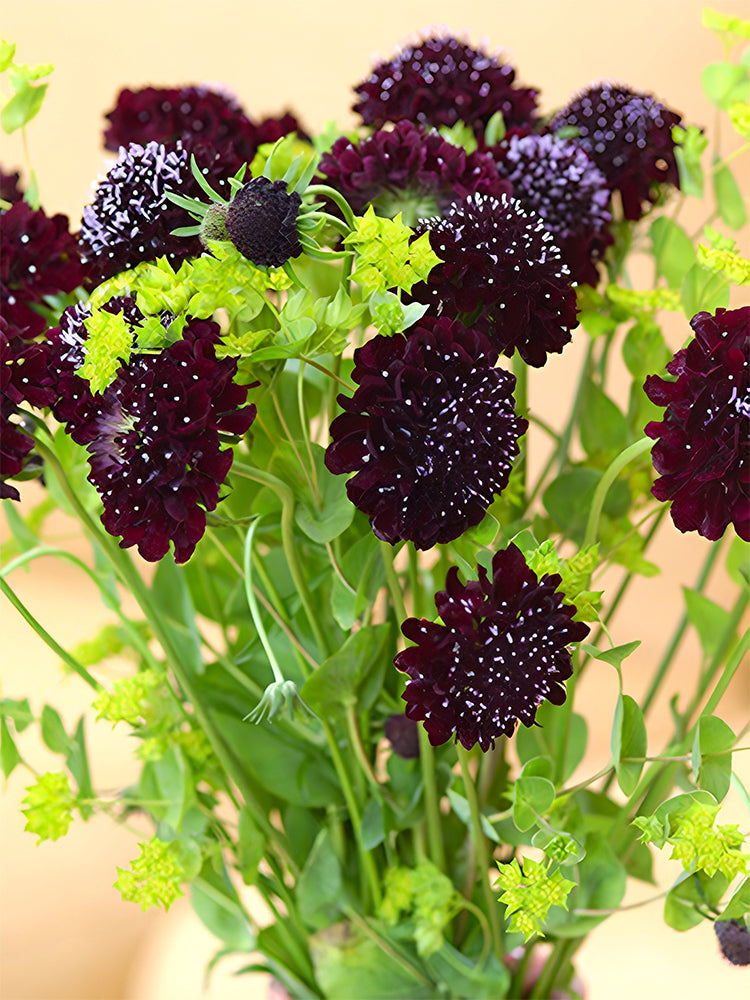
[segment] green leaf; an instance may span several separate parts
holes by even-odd
[[[315,980],[326,1000],[400,1000],[408,996],[409,1000],[430,1000],[435,996],[433,985],[414,978],[404,966],[400,954],[403,949],[399,943],[392,941],[384,925],[377,925],[377,935],[387,943],[387,950],[347,922],[339,922],[314,934],[309,941],[315,972]]]
[[[339,784],[332,766],[319,747],[286,735],[272,723],[252,724],[243,722],[237,716],[218,711],[214,713],[217,726],[246,771],[248,778],[276,797],[290,803],[311,808],[324,807],[341,802],[342,798]]]
[[[623,661],[635,651],[641,643],[640,639],[606,650],[600,650],[589,644],[581,644],[580,649],[587,654],[597,659],[607,663],[619,670]]]
[[[583,542],[588,515],[595,491],[603,472],[587,467],[577,467],[560,475],[548,486],[543,495],[543,503],[549,515],[565,534],[579,544]],[[608,516],[621,517],[630,506],[630,493],[626,482],[618,481],[610,488],[605,501],[603,510]]]
[[[686,272],[694,262],[694,250],[692,242],[683,228],[673,220],[664,215],[654,220],[649,229],[649,233],[658,276],[663,276],[670,288],[679,289]]]
[[[339,717],[342,709],[354,704],[357,699],[357,689],[367,676],[387,654],[386,648],[390,635],[390,627],[386,624],[365,626],[349,636],[341,648],[331,656],[310,676],[301,689],[300,696],[317,714],[324,718]]]
[[[745,67],[727,62],[718,62],[707,65],[704,69],[702,75],[702,83],[704,92],[709,101],[718,107],[727,110],[733,102],[746,100],[750,94],[750,83],[748,79],[748,73]]]
[[[591,379],[587,379],[583,386],[579,424],[579,431],[582,445],[588,455],[621,451],[628,444],[629,434],[627,420],[616,405]]]
[[[699,198],[703,198],[704,175],[701,163],[701,158],[709,141],[698,127],[691,125],[686,129],[680,126],[674,126],[672,130],[672,137],[675,144],[675,157],[677,162],[680,180],[680,188],[683,194]]]
[[[199,877],[192,883],[191,894],[191,904],[196,914],[209,931],[233,951],[251,951],[255,945],[255,940],[236,893],[224,871],[217,873],[206,862]]]
[[[304,533],[314,541],[324,545],[343,533],[350,526],[356,509],[347,496],[345,477],[333,475],[324,465],[325,449],[314,442],[311,446],[315,468],[314,473],[319,493],[315,498],[306,483],[295,507],[295,520]]]
[[[719,803],[723,800],[730,788],[732,773],[732,749],[737,741],[732,729],[720,718],[713,716],[700,716],[696,727],[692,750],[692,766],[695,780],[700,788],[711,793]]]
[[[729,284],[724,274],[711,271],[695,263],[687,273],[683,281],[680,292],[685,315],[690,319],[700,311],[715,312],[717,308],[726,308],[729,301]]]
[[[0,114],[0,123],[4,131],[9,134],[23,127],[34,118],[41,108],[47,89],[47,84],[34,86],[29,83],[22,83],[20,87],[5,105]]]
[[[666,364],[672,358],[672,353],[668,347],[658,323],[652,317],[645,317],[632,325],[628,331],[623,342],[622,355],[626,366],[633,377],[641,383],[647,375],[663,371]]]
[[[546,922],[551,933],[564,938],[582,937],[604,920],[608,914],[585,916],[578,916],[575,911],[580,909],[611,910],[619,906],[625,893],[627,878],[626,868],[601,834],[595,831],[587,836],[585,843],[586,855],[577,867],[578,886],[568,899],[570,914],[553,911]]]
[[[340,911],[343,883],[341,869],[330,831],[326,826],[319,832],[305,866],[300,874],[295,887],[295,896],[301,918],[310,929],[319,930],[334,923]]]
[[[0,718],[13,720],[15,730],[19,733],[26,729],[35,719],[31,710],[28,697],[21,700],[6,698],[0,699]]]
[[[14,740],[6,721],[5,716],[0,719],[0,767],[2,770],[3,776],[7,779],[18,764],[24,763],[18,751]]]
[[[238,866],[242,878],[245,885],[253,885],[257,879],[259,865],[263,859],[265,851],[265,839],[254,820],[252,811],[247,805],[243,805],[240,809],[238,816],[237,855]]]
[[[384,841],[386,833],[384,818],[384,804],[378,797],[372,797],[368,802],[363,813],[361,826],[363,847],[367,850],[371,850]]]
[[[625,795],[630,796],[638,784],[644,764],[643,759],[630,760],[626,758],[644,758],[647,751],[647,735],[642,710],[631,696],[621,694],[618,699],[614,719],[611,741],[612,758],[616,769],[618,784]]]
[[[685,599],[687,617],[697,632],[704,658],[709,659],[715,655],[719,648],[726,628],[731,618],[732,614],[702,594],[683,586],[683,592]]]
[[[67,755],[73,742],[66,732],[59,713],[49,705],[44,705],[41,716],[41,731],[43,742],[54,753]]]
[[[16,501],[8,500],[3,500],[2,504],[8,525],[10,529],[18,547],[18,551],[21,553],[31,550],[40,544],[39,538],[27,525],[24,519],[18,512],[15,506]]]
[[[537,710],[535,727],[518,727],[515,738],[518,754],[522,764],[537,756],[544,756],[554,763],[554,771],[543,776],[552,777],[556,784],[560,785],[567,781],[583,759],[588,739],[588,726],[584,717],[574,712],[569,714],[546,700]]]
[[[534,773],[536,763],[546,758],[536,758],[526,763],[513,786],[513,817],[515,825],[519,830],[524,831],[536,825],[538,819],[546,814],[554,802],[556,793],[554,784],[547,778]]]
[[[191,674],[201,674],[205,668],[201,646],[201,638],[197,627],[195,610],[185,577],[174,561],[172,551],[160,560],[154,575],[150,592],[154,607],[159,614],[161,626],[167,632],[184,669],[188,670]]]
[[[717,168],[713,175],[714,194],[718,211],[725,224],[732,230],[740,230],[747,221],[747,213],[742,193],[729,167],[723,165]]]
[[[16,44],[7,42],[3,39],[0,43],[0,72],[3,72],[12,64],[16,49]]]
[[[165,823],[175,831],[179,831],[183,817],[194,799],[194,786],[192,774],[178,746],[171,745],[162,758],[156,761],[148,761],[143,767],[139,784],[139,796],[147,802],[149,811],[161,822]]]
[[[76,781],[78,788],[78,805],[81,815],[85,820],[93,813],[93,807],[85,800],[93,800],[95,795],[91,779],[86,745],[84,716],[81,716],[71,739],[71,745],[66,757],[66,766]]]
[[[748,914],[750,914],[750,877],[745,877],[737,887],[722,913],[722,919],[747,919]]]
[[[451,788],[448,788],[446,793],[453,811],[468,829],[472,829],[473,819],[472,821],[471,811],[468,800]],[[480,823],[483,831],[488,838],[495,843],[502,844],[502,841],[487,817],[481,814]]]
[[[706,902],[701,893],[699,880],[697,875],[689,875],[675,884],[670,890],[665,898],[663,913],[664,920],[667,925],[677,931],[686,931],[699,924],[705,919],[703,911],[706,906]]]
[[[726,560],[727,573],[735,584],[740,587],[747,587],[750,583],[750,544],[736,535],[731,543]]]

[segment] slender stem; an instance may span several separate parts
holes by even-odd
[[[547,1000],[552,994],[553,989],[557,986],[564,986],[564,983],[558,982],[558,977],[561,971],[570,960],[582,943],[583,939],[560,939],[555,942],[552,952],[548,957],[530,995],[533,1000]]]
[[[717,672],[721,668],[724,657],[735,633],[750,603],[750,592],[745,590],[737,601],[723,632],[719,645],[685,713],[685,717],[688,721],[697,709],[704,695]],[[750,632],[746,631],[740,639],[717,684],[701,714],[711,714],[724,694],[741,662],[744,653],[750,644]]]
[[[515,400],[515,410],[520,417],[528,418],[528,366],[516,351],[513,356],[512,367],[516,379],[514,392]],[[523,486],[521,503],[525,509],[526,505],[529,447],[529,437],[527,433],[524,439],[524,444],[513,470],[518,477]]]
[[[325,656],[331,652],[320,626],[318,617],[315,613],[309,589],[299,562],[294,535],[294,509],[295,503],[293,491],[286,483],[269,473],[243,463],[235,462],[233,467],[236,473],[273,489],[282,501],[282,516],[281,520],[282,542],[289,569],[314,637],[319,648]]]
[[[341,756],[335,734],[327,722],[321,721],[327,738],[332,759],[345,799],[357,846],[363,876],[376,909],[380,906],[382,899],[377,871],[375,867],[373,856],[364,845],[362,837],[362,826],[360,810],[356,800],[350,779]]]
[[[641,707],[644,714],[649,710],[672,662],[675,653],[681,642],[689,622],[687,613],[683,612],[670,641],[663,655],[644,698]],[[697,593],[701,593],[704,588],[721,548],[721,540],[711,546],[708,554],[700,570],[693,589]]]
[[[644,437],[623,450],[610,464],[602,476],[596,488],[592,502],[583,543],[583,548],[593,545],[596,539],[599,520],[607,493],[621,471],[632,461],[639,458],[652,449],[654,443],[652,439]]]
[[[96,691],[101,691],[101,684],[53,638],[33,615],[4,578],[0,575],[0,589],[10,602],[19,612],[35,632],[46,644],[64,663]]]
[[[442,872],[446,872],[446,864],[442,834],[442,822],[437,785],[435,761],[435,754],[424,726],[418,724],[420,755],[420,765],[424,789],[425,823],[429,856],[437,868]]]
[[[273,673],[274,679],[277,683],[283,683],[285,678],[276,658],[275,652],[269,641],[252,586],[252,578],[251,557],[254,535],[261,518],[255,518],[246,534],[243,555],[244,567],[243,580],[246,598],[257,634],[265,652]]]
[[[469,753],[458,743],[457,751],[465,793],[469,806],[472,823],[472,839],[475,847],[476,863],[479,868],[481,883],[491,927],[494,950],[497,958],[502,960],[502,947],[497,900],[493,895],[489,880],[490,858],[486,837],[482,828],[480,810],[474,782],[469,769]]]

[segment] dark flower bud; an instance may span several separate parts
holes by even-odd
[[[296,223],[302,197],[296,192],[289,193],[285,182],[280,180],[272,181],[264,176],[254,178],[242,187],[227,208],[226,227],[229,238],[235,247],[256,266],[280,267],[289,259],[299,256],[303,251],[299,241]]]
[[[750,931],[736,920],[721,921],[717,920],[714,924],[714,928],[722,954],[732,964],[738,966],[750,966]]]
[[[394,714],[387,718],[384,725],[385,735],[389,741],[394,752],[399,756],[405,759],[411,759],[418,758],[420,754],[419,739],[417,722],[401,714]]]

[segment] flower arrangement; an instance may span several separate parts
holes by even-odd
[[[748,221],[731,163],[701,130],[655,97],[609,80],[589,86],[548,118],[508,63],[445,32],[403,48],[355,87],[358,130],[310,135],[291,113],[255,122],[234,99],[204,86],[123,90],[106,119],[105,146],[117,156],[72,233],[65,216],[45,214],[34,178],[2,173],[0,487],[8,524],[0,591],[91,691],[97,717],[133,732],[141,775],[112,802],[96,795],[82,723],[68,732],[54,706],[0,699],[2,773],[26,766],[23,731],[36,721],[60,769],[35,775],[23,801],[28,831],[50,841],[99,810],[139,830],[138,857],[118,870],[115,885],[125,900],[166,909],[184,892],[225,953],[248,953],[248,968],[269,970],[292,998],[580,996],[573,960],[582,940],[621,905],[628,877],[653,884],[653,852],[668,851],[679,866],[673,885],[654,889],[676,931],[712,920],[721,952],[735,965],[750,965],[750,882],[745,834],[720,814],[732,781],[748,799],[731,762],[743,739],[722,717],[722,701],[749,645],[739,630],[750,600],[750,306],[730,306],[730,288],[750,283],[750,265],[729,235]],[[618,643],[608,627],[636,575],[658,573],[647,548],[664,517],[706,539],[708,558],[644,699],[628,695],[628,664],[640,642]],[[12,589],[13,572],[50,552],[79,564],[119,619],[82,648],[63,650]],[[705,93],[750,150],[750,73],[738,50],[750,23],[705,10],[726,52],[703,73]],[[673,711],[673,735],[656,754],[649,742],[648,715],[688,627],[697,631],[704,659],[696,688]],[[529,407],[529,385],[575,338],[587,345],[570,414],[554,428]],[[12,93],[0,117],[5,132],[24,129],[42,107],[50,66],[22,66],[6,42],[0,56]],[[575,691],[584,671],[615,671],[620,692],[609,716],[587,720],[575,710]],[[42,541],[42,520],[56,506],[77,517],[91,544],[90,562]],[[594,775],[581,770],[591,723],[611,732],[611,763]],[[738,591],[727,609],[702,593],[720,555]],[[707,222],[692,239],[677,219],[684,202],[705,198]],[[41,478],[48,497],[23,520],[15,507],[27,479]],[[684,346],[672,356],[659,323],[666,312],[684,313]],[[626,411],[611,398],[612,365],[619,354],[632,382]],[[644,252],[653,260],[653,288],[632,288],[629,264]],[[131,657],[133,671],[113,684],[98,667],[113,653]],[[248,909],[243,886],[253,886],[271,910],[268,924]],[[136,599],[137,617],[120,611],[118,586]],[[616,590],[596,589],[603,570],[620,572]]]

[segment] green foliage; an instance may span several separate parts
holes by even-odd
[[[574,620],[588,622],[598,620],[598,610],[601,605],[602,591],[589,590],[592,574],[599,562],[598,546],[594,545],[580,550],[571,556],[563,558],[556,553],[554,540],[548,539],[532,551],[523,550],[529,566],[540,579],[543,574],[560,574],[561,580],[557,590],[565,596],[565,603],[577,606]]]
[[[428,958],[440,949],[444,942],[443,932],[446,926],[463,907],[463,900],[449,879],[430,862],[425,861],[413,868],[397,867],[388,869],[385,874],[385,890],[380,914],[389,925],[395,925],[408,916],[413,924],[413,934],[419,956]]]
[[[124,900],[136,903],[145,911],[151,907],[163,907],[165,911],[169,909],[173,902],[183,894],[180,885],[184,878],[184,871],[179,858],[176,842],[166,843],[153,836],[149,841],[139,843],[140,855],[130,863],[130,869],[117,868],[118,876],[114,884]]]
[[[56,840],[66,834],[72,821],[75,802],[66,774],[62,772],[46,772],[39,777],[35,783],[27,787],[22,810],[26,817],[25,829],[38,837],[37,844],[47,840]]]
[[[400,212],[392,219],[377,217],[371,205],[363,217],[357,219],[356,229],[344,239],[345,245],[357,251],[357,258],[353,277],[367,293],[383,292],[391,288],[400,288],[409,292],[415,282],[426,279],[432,267],[440,261],[431,248],[428,232],[414,240],[413,230],[403,224]]]
[[[97,711],[97,718],[106,720],[115,725],[119,722],[124,722],[133,727],[152,724],[162,716],[163,708],[158,702],[164,698],[160,690],[163,684],[163,678],[154,671],[149,669],[116,682],[111,692],[103,691],[97,696],[91,707]]]
[[[50,75],[54,68],[52,64],[42,64],[31,66],[14,62],[16,44],[3,41],[0,44],[0,72],[7,72],[12,94],[3,104],[0,114],[0,123],[4,131],[8,134],[22,128],[34,118],[41,108],[48,86],[47,82],[39,85],[38,81]]]
[[[679,172],[681,191],[687,195],[699,198],[703,197],[704,173],[701,163],[701,157],[708,145],[708,139],[697,126],[690,125],[686,128],[675,126],[672,130],[672,137],[675,144],[675,155]]]
[[[558,906],[567,909],[567,899],[575,883],[563,877],[561,870],[549,862],[537,861],[527,857],[522,859],[522,865],[516,857],[506,864],[497,863],[501,874],[495,884],[501,886],[503,891],[498,900],[506,906],[506,913],[510,920],[509,928],[511,932],[520,932],[528,942],[536,933],[542,935],[544,923],[551,906]]]
[[[647,734],[642,711],[636,701],[630,696],[621,694],[618,699],[613,726],[611,741],[612,758],[616,771],[618,783],[624,794],[629,796],[633,793],[637,785],[642,771],[647,750]]]

